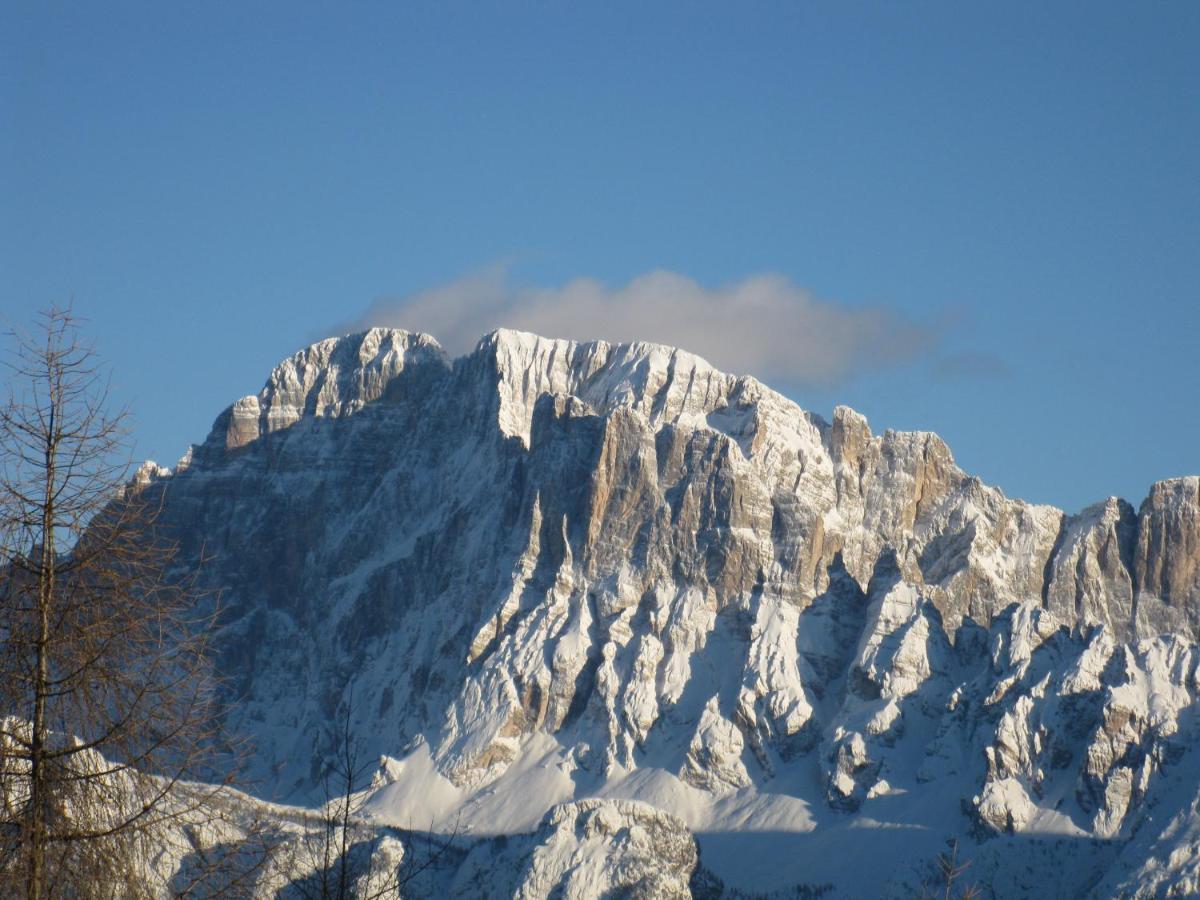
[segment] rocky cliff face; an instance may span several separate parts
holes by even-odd
[[[302,796],[320,770],[320,725],[344,713],[369,751],[392,757],[395,773],[374,805],[381,818],[463,817],[480,832],[531,831],[555,804],[576,803],[542,828],[573,828],[584,860],[605,827],[587,797],[635,798],[674,815],[698,834],[707,890],[832,885],[849,894],[908,890],[922,877],[899,863],[876,878],[847,862],[856,855],[912,862],[938,852],[946,835],[979,840],[980,870],[996,884],[1054,877],[1067,893],[1091,888],[1097,863],[1120,868],[1123,848],[1190,747],[1199,682],[1193,639],[1200,624],[1200,478],[1156,483],[1139,511],[1112,497],[1076,515],[1011,499],[962,472],[933,433],[872,433],[863,417],[843,407],[827,423],[751,378],[724,375],[690,353],[654,345],[577,344],[499,330],[467,356],[450,362],[431,337],[380,329],[315,344],[278,366],[260,393],[236,402],[174,472],[144,468],[140,489],[162,495],[162,521],[179,539],[184,560],[210,557],[202,578],[225,593],[221,664],[231,681],[231,724],[256,738],[261,774],[275,794]],[[995,848],[1018,837],[1072,843],[1081,870],[1005,864]],[[793,848],[765,874],[753,865],[754,852],[779,854],[775,840]],[[627,847],[671,825],[643,825]],[[582,885],[555,868],[546,883]]]

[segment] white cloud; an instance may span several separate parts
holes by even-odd
[[[810,384],[837,383],[863,371],[905,363],[929,351],[937,343],[937,330],[916,323],[882,307],[850,305],[816,298],[786,278],[775,275],[758,275],[712,290],[683,275],[659,270],[638,276],[622,287],[611,289],[593,279],[579,278],[557,288],[531,288],[512,285],[503,267],[495,267],[405,298],[377,301],[346,330],[382,325],[426,332],[435,336],[452,355],[469,351],[483,334],[502,326],[575,340],[651,341],[688,349],[727,371]]]

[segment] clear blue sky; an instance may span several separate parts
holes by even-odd
[[[845,401],[882,427],[935,429],[947,439],[961,465],[1011,494],[1075,509],[1114,492],[1139,502],[1151,480],[1200,471],[1200,5],[1193,3],[704,4],[34,4],[4,0],[0,27],[0,314],[21,323],[38,307],[74,298],[138,420],[138,452],[171,463],[233,398],[256,390],[275,361],[381,299],[423,291],[503,261],[520,285],[556,287],[583,275],[617,288],[644,272],[665,268],[712,288],[771,271],[831,302],[884,308],[938,336],[932,351],[833,385],[777,384],[806,407],[825,413]]]

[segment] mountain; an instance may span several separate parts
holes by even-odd
[[[1076,514],[1012,499],[959,469],[944,441],[929,432],[871,432],[863,416],[839,406],[829,423],[751,378],[723,374],[693,354],[653,344],[573,343],[502,330],[485,337],[471,354],[451,361],[429,335],[376,329],[315,344],[278,365],[260,392],[235,402],[173,471],[146,464],[136,482],[162,509],[160,520],[223,603],[218,663],[230,686],[229,727],[254,738],[259,784],[275,800],[313,800],[322,768],[322,726],[345,716],[360,747],[382,760],[367,806],[381,824],[462,830],[464,856],[440,889],[474,895],[587,896],[653,882],[650,895],[790,891],[787,896],[911,896],[950,838],[973,860],[971,876],[998,896],[1102,896],[1194,888],[1200,875],[1200,743],[1196,739],[1200,672],[1200,477],[1157,482],[1139,509],[1112,497]],[[480,875],[497,866],[513,871],[513,884]],[[678,867],[655,868],[655,853],[667,854]]]

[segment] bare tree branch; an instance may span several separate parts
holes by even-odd
[[[0,895],[20,893],[37,900],[49,894],[89,897],[147,895],[164,846],[209,824],[232,762],[219,730],[218,686],[208,659],[209,636],[219,611],[218,598],[196,591],[194,577],[172,571],[175,547],[157,527],[157,508],[126,484],[130,465],[127,410],[110,411],[108,376],[70,310],[52,309],[42,315],[31,335],[15,334],[6,397],[0,401],[0,718]],[[202,866],[191,871],[197,885],[206,877]]]

